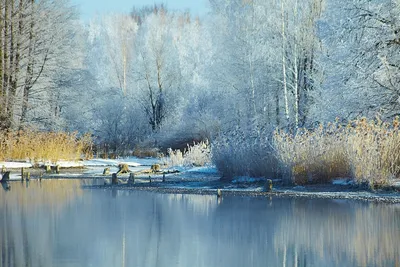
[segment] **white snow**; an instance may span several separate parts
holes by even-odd
[[[336,179],[332,180],[332,184],[335,185],[350,185],[354,184],[354,181],[350,179],[346,178],[347,179]]]
[[[126,164],[130,167],[146,166],[150,166],[154,164],[158,164],[160,160],[152,158],[147,158],[143,159],[134,157],[128,157],[130,158],[116,159],[117,160],[109,159],[97,159],[87,160],[83,162],[84,166],[90,167],[111,166],[117,166],[120,164]]]
[[[90,167],[91,166],[95,167],[98,166],[118,166],[118,162],[117,160],[105,159],[91,159],[93,160],[88,160],[84,161],[84,166]]]
[[[38,166],[50,165],[54,166],[58,165],[62,168],[68,168],[79,167],[83,167],[84,165],[82,161],[66,161],[60,160],[62,161],[58,161],[56,164],[52,164],[49,162],[43,163],[45,162],[39,162]],[[0,162],[0,167],[5,166],[6,169],[10,169],[27,168],[32,168],[33,166],[33,164],[28,162]]]
[[[6,169],[10,169],[25,168],[31,168],[33,165],[31,163],[25,162],[0,162],[0,167],[5,166]]]
[[[57,165],[61,167],[62,168],[79,168],[84,167],[84,165],[82,161],[59,161],[54,165]]]
[[[265,181],[265,178],[257,178],[245,176],[240,176],[238,177],[234,177],[233,183],[252,183],[261,181]]]

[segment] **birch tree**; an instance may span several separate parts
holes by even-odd
[[[285,112],[287,123],[293,123],[294,128],[304,125],[308,119],[309,109],[313,102],[312,98],[314,89],[320,89],[321,77],[322,72],[318,70],[316,59],[322,50],[319,37],[317,35],[317,23],[321,16],[324,4],[323,0],[310,0],[299,4],[298,0],[286,1],[288,0],[281,0],[282,54],[282,67],[283,71],[282,75],[282,79],[285,102]],[[290,112],[294,114],[289,118]]]

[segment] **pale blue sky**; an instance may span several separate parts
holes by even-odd
[[[129,13],[133,6],[140,7],[147,5],[152,5],[156,3],[162,3],[166,4],[169,9],[176,10],[180,10],[184,11],[189,9],[193,15],[203,15],[207,13],[208,9],[208,1],[206,0],[141,0],[72,0],[72,3],[78,5],[82,19],[87,20],[94,16],[96,14],[105,14],[111,12],[125,13]]]

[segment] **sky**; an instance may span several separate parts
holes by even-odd
[[[201,16],[207,13],[208,9],[208,0],[72,0],[72,3],[78,6],[80,10],[81,18],[86,21],[93,17],[93,16],[97,14],[101,15],[109,13],[129,13],[133,6],[138,7],[149,5],[153,5],[156,3],[164,3],[169,9],[174,10],[180,10],[184,11],[189,10],[193,15],[197,15]]]

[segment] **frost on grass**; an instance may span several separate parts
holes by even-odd
[[[189,144],[184,151],[168,149],[167,153],[168,155],[164,160],[165,165],[169,167],[196,167],[205,166],[211,163],[211,150],[210,145],[208,141],[198,143],[194,143],[191,147]]]
[[[392,123],[384,122],[379,119],[369,121],[364,118],[352,121],[345,125],[338,124],[338,120],[334,123],[330,123],[325,126],[321,124],[318,128],[312,131],[305,129],[300,129],[295,135],[277,131],[274,137],[274,144],[280,159],[290,170],[292,174],[292,178],[295,183],[324,182],[329,182],[336,178],[351,177],[356,183],[366,183],[377,186],[390,184],[392,180],[400,175],[400,158],[398,152],[400,148],[400,138],[399,121],[396,117]]]

